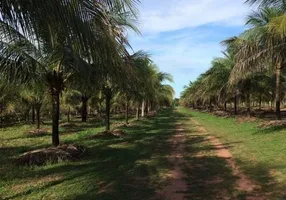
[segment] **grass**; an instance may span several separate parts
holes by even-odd
[[[264,129],[258,128],[258,122],[251,122],[237,123],[234,118],[221,118],[205,113],[196,112],[180,107],[179,112],[194,118],[196,120],[207,129],[208,133],[215,136],[221,140],[221,142],[229,144],[229,150],[233,155],[237,162],[248,176],[257,181],[262,185],[262,190],[267,193],[274,199],[286,199],[285,193],[286,183],[286,147],[285,143],[286,139],[286,129]]]
[[[134,126],[130,127],[124,129],[128,135],[123,138],[100,138],[92,140],[85,139],[85,136],[95,134],[103,130],[104,128],[102,123],[97,124],[93,123],[75,123],[79,126],[76,130],[72,129],[61,129],[60,139],[64,143],[79,143],[88,147],[88,152],[84,159],[78,162],[70,163],[62,163],[51,165],[36,167],[20,167],[16,166],[12,163],[12,159],[22,153],[27,151],[49,146],[51,142],[51,135],[45,135],[37,137],[30,137],[25,134],[32,127],[28,125],[21,125],[0,130],[0,160],[1,164],[0,171],[0,199],[100,199],[104,200],[117,199],[151,199],[154,195],[156,189],[167,179],[163,176],[172,166],[165,157],[170,151],[168,139],[174,129],[173,118],[165,116],[171,116],[172,110],[165,110],[155,118],[142,120],[138,122],[134,122]]]
[[[49,146],[51,142],[51,134],[34,137],[25,134],[32,127],[28,125],[19,125],[2,129],[0,131],[0,199],[98,199],[102,200],[153,199],[157,191],[170,181],[168,175],[173,166],[168,157],[175,147],[170,139],[176,131],[176,123],[183,123],[185,138],[183,156],[186,162],[182,164],[188,186],[185,196],[189,199],[222,199],[227,196],[231,199],[245,199],[246,194],[236,189],[236,181],[238,177],[234,176],[232,170],[227,164],[226,160],[216,156],[213,145],[207,139],[208,133],[220,139],[222,143],[226,144],[243,171],[251,177],[261,183],[263,192],[270,194],[271,199],[282,199],[286,186],[286,149],[284,143],[286,136],[285,129],[259,129],[256,122],[239,124],[233,119],[220,118],[204,113],[194,112],[187,109],[180,108],[175,111],[171,109],[164,110],[154,118],[134,121],[132,127],[123,128],[127,135],[121,138],[110,138],[98,137],[94,139],[84,139],[89,135],[96,134],[104,129],[103,123],[94,121],[87,123],[74,122],[79,126],[73,129],[67,129],[61,128],[61,142],[66,143],[76,143],[84,145],[89,149],[83,160],[76,162],[64,162],[52,165],[33,167],[25,167],[15,166],[12,160],[23,152]],[[194,118],[207,129],[207,133],[203,134],[199,132],[197,126],[192,123],[190,118]],[[122,121],[122,119],[116,118],[113,122]]]

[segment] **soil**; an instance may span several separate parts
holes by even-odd
[[[183,155],[187,155],[187,152],[185,152],[185,142],[186,138],[185,131],[182,126],[183,125],[178,124],[176,128],[176,133],[169,139],[173,147],[173,151],[169,157],[169,161],[173,164],[173,168],[168,175],[169,179],[168,184],[163,187],[160,191],[158,191],[155,197],[156,200],[183,200],[188,198],[185,195],[188,193],[188,184],[186,180],[186,175],[182,169],[183,164],[190,165],[185,160]],[[268,199],[261,194],[259,184],[252,180],[247,176],[243,172],[238,166],[235,161],[232,155],[226,147],[215,137],[208,134],[205,128],[201,126],[198,122],[192,119],[193,124],[195,125],[200,135],[207,137],[208,142],[209,140],[214,147],[215,151],[217,157],[225,159],[227,164],[232,170],[235,177],[237,177],[236,185],[236,189],[240,192],[245,194],[245,200],[263,200]],[[218,179],[219,180],[213,180],[219,184],[222,180]],[[191,169],[193,166],[186,166]],[[205,184],[209,184],[206,180]],[[226,196],[225,197],[227,199],[231,199]]]
[[[188,187],[187,183],[185,180],[185,175],[181,168],[181,165],[186,162],[185,161],[183,157],[184,151],[184,142],[185,138],[184,134],[184,130],[181,125],[177,125],[176,130],[176,134],[172,136],[169,140],[172,144],[174,150],[171,154],[168,159],[173,165],[174,166],[172,171],[168,174],[169,179],[169,184],[164,187],[163,189],[158,192],[155,198],[157,200],[183,200],[187,191]]]

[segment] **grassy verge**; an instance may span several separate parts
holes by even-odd
[[[218,117],[205,113],[194,112],[188,109],[183,108],[179,108],[179,112],[188,116],[192,117],[207,129],[208,133],[215,136],[221,140],[224,144],[228,146],[230,151],[234,156],[234,157],[247,175],[256,180],[262,185],[262,190],[274,198],[285,198],[286,178],[286,147],[285,143],[286,139],[286,129],[260,129],[257,122],[253,122],[237,123],[233,118],[227,119]]]
[[[118,200],[123,199],[151,199],[154,195],[156,190],[165,180],[164,174],[172,167],[166,158],[170,150],[168,139],[174,131],[174,119],[172,116],[173,110],[165,110],[155,118],[135,122],[133,127],[124,128],[127,136],[120,138],[111,138],[85,139],[85,136],[95,134],[103,129],[102,124],[86,123],[76,123],[79,127],[75,129],[61,129],[61,141],[65,143],[77,143],[82,144],[88,147],[87,154],[82,161],[71,163],[62,163],[38,167],[18,167],[12,164],[12,159],[22,153],[26,151],[49,146],[51,138],[51,134],[35,137],[29,137],[25,134],[31,127],[27,125],[7,128],[0,130],[0,199],[94,199],[109,200],[114,199]]]

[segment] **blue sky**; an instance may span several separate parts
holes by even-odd
[[[162,71],[170,73],[174,78],[173,86],[176,92],[176,97],[179,97],[184,85],[188,85],[189,81],[193,81],[203,72],[209,68],[211,60],[215,57],[221,56],[221,52],[223,48],[220,44],[221,41],[229,37],[237,35],[243,31],[246,17],[252,10],[249,6],[244,4],[244,0],[142,0],[139,6],[140,16],[139,21],[139,25],[142,36],[130,32],[128,36],[134,51],[140,50],[144,50],[150,53],[154,61]]]

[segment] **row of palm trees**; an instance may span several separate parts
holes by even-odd
[[[52,131],[52,142],[55,146],[59,145],[59,124],[61,103],[67,108],[68,118],[74,103],[79,96],[81,103],[82,122],[87,120],[87,108],[91,101],[105,102],[106,129],[110,130],[110,109],[118,97],[125,98],[127,112],[131,101],[139,108],[139,103],[142,104],[142,113],[145,113],[145,108],[154,109],[160,106],[170,104],[174,92],[171,87],[162,83],[166,80],[172,81],[170,75],[160,72],[151,60],[149,55],[144,50],[131,54],[126,50],[130,47],[126,35],[126,30],[130,29],[136,32],[137,12],[136,6],[140,2],[136,0],[33,0],[29,1],[17,0],[7,0],[0,3],[0,89],[4,92],[0,94],[1,104],[1,115],[13,110],[11,105],[19,103],[27,105],[22,113],[29,113],[30,109],[36,113],[37,127],[40,128],[40,111],[47,103],[51,103]]]
[[[245,104],[248,114],[251,115],[251,106],[254,101],[261,107],[262,102],[271,102],[275,102],[276,113],[276,117],[279,121],[281,118],[280,106],[284,96],[284,91],[285,85],[284,81],[285,77],[284,67],[286,63],[286,36],[286,25],[285,21],[286,17],[286,2],[282,0],[247,0],[246,2],[252,4],[256,4],[258,8],[249,15],[246,24],[247,30],[235,37],[229,38],[221,42],[227,49],[223,52],[224,56],[213,60],[210,68],[195,81],[190,83],[181,94],[181,103],[186,106],[198,106],[207,104],[210,109],[216,104],[222,107],[226,110],[228,102],[234,105],[234,113],[237,114],[238,104],[239,100]]]

